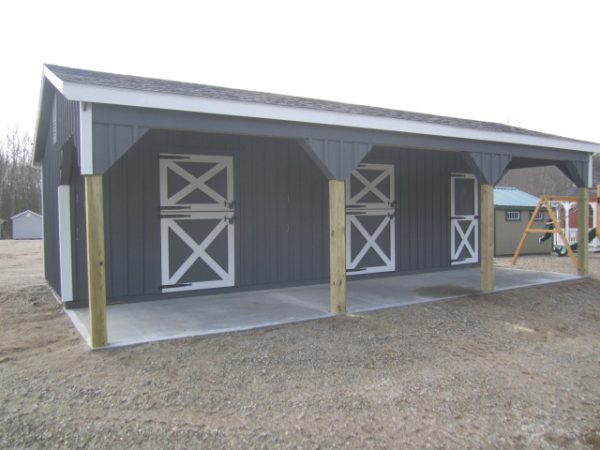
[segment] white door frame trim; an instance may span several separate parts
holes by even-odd
[[[450,222],[450,233],[451,237],[450,250],[450,255],[451,265],[475,263],[479,262],[479,187],[477,179],[474,174],[464,173],[451,173],[450,178],[450,195],[451,199]],[[474,206],[472,215],[457,216],[455,213],[455,179],[473,179],[474,191]],[[461,260],[457,259],[465,246],[472,256]],[[459,222],[471,221],[466,231],[463,232]],[[474,244],[472,247],[467,240],[471,233],[474,233]],[[455,234],[456,229],[460,235],[460,243],[457,245]]]

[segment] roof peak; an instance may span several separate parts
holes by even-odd
[[[12,216],[11,215],[11,220],[15,218],[23,215],[28,213],[41,217],[41,215],[40,214],[28,209],[26,210],[24,210]]]

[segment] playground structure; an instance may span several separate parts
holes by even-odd
[[[577,270],[578,264],[574,251],[578,249],[581,244],[585,245],[590,242],[595,238],[600,238],[600,214],[595,214],[594,228],[590,229],[588,235],[588,242],[581,242],[582,236],[578,232],[578,242],[572,245],[553,208],[558,203],[568,202],[571,204],[578,202],[579,198],[575,196],[561,196],[545,195],[540,197],[535,209],[524,231],[513,255],[512,264],[516,264],[518,258],[528,237],[529,233],[548,234],[558,235],[563,244],[563,248],[557,253],[562,256],[568,255],[573,263],[574,266]],[[533,228],[535,218],[542,208],[546,209],[552,228]],[[598,206],[600,203],[600,185],[596,185],[596,196],[589,198],[589,203],[595,204],[594,210],[598,212]],[[568,211],[565,219],[568,221]],[[557,238],[553,242],[558,243]],[[580,225],[579,229],[583,229]]]
[[[556,213],[558,221],[563,228],[567,239],[572,248],[579,240],[578,219],[578,212],[577,203],[570,200],[566,201],[554,201],[552,205]],[[597,229],[598,217],[600,210],[598,202],[590,202],[589,211],[589,226],[590,230]],[[593,252],[600,252],[600,238],[590,237],[589,250]],[[553,234],[553,248],[565,248],[565,244],[559,234]]]

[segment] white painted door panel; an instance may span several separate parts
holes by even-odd
[[[346,183],[346,267],[348,275],[395,271],[395,261],[395,202],[394,179],[394,166],[386,164],[361,164],[352,173]]]
[[[229,156],[192,155],[174,154],[161,154],[159,167],[160,173],[161,280],[161,292],[171,292],[231,286],[235,285],[234,260],[235,249],[234,228],[233,159]]]

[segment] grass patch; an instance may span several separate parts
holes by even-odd
[[[600,450],[600,430],[596,429],[586,433],[585,438],[585,443],[589,445],[594,449],[596,450]]]

